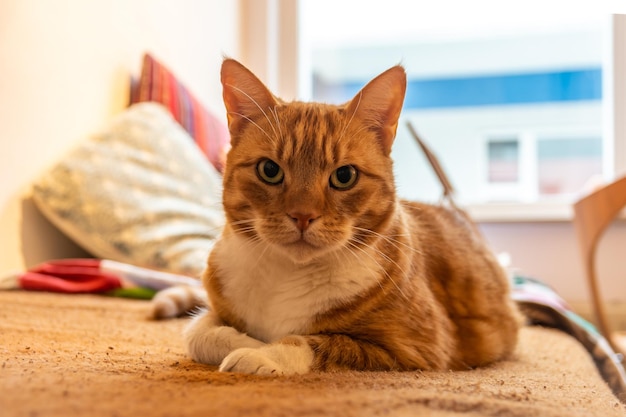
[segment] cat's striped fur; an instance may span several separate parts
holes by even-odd
[[[203,281],[210,300],[210,308],[194,317],[185,334],[191,357],[196,361],[220,366],[220,370],[266,374],[296,373],[341,368],[365,370],[465,369],[483,365],[508,357],[515,348],[520,319],[509,295],[508,279],[471,221],[458,209],[401,201],[396,197],[390,154],[404,97],[406,78],[403,68],[396,66],[375,78],[344,106],[298,102],[286,103],[275,97],[250,71],[234,60],[226,59],[221,72],[232,142],[225,169],[223,203],[227,218],[226,229],[210,255]]]

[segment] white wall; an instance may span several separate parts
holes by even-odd
[[[81,251],[58,232],[38,214],[28,197],[31,182],[75,144],[96,130],[127,105],[130,75],[139,75],[142,53],[150,51],[177,74],[208,107],[220,115],[224,114],[219,79],[219,69],[223,55],[237,56],[239,52],[239,2],[229,0],[54,0],[1,0],[0,5],[0,275],[9,270],[19,269],[53,257],[82,255]]]
[[[583,272],[584,267],[577,243],[573,223],[566,221],[561,222],[521,223],[482,223],[480,227],[495,251],[506,251],[511,255],[513,267],[518,268],[521,275],[538,278],[550,284],[562,297],[571,302],[589,301],[590,297],[586,279]],[[626,223],[617,220],[605,233],[599,243],[596,254],[596,265],[600,288],[605,300],[610,302],[626,303],[626,279],[624,258],[626,246]]]

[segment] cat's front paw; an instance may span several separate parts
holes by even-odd
[[[184,332],[184,336],[187,344],[188,353],[194,361],[211,365],[219,365],[224,359],[228,355],[235,350],[242,348],[257,348],[265,345],[265,343],[250,337],[229,326],[219,325],[220,321],[212,311],[206,311],[194,317],[189,323]]]
[[[294,336],[286,343],[279,343],[268,345],[258,348],[240,348],[233,351],[225,357],[218,369],[223,372],[237,372],[250,374],[267,375],[282,375],[303,374],[309,372],[313,364],[314,355],[312,350],[306,342]]]
[[[265,375],[280,375],[284,374],[283,368],[277,364],[274,360],[270,359],[266,353],[260,349],[250,348],[240,348],[230,353],[222,362],[219,368],[220,372],[234,372],[250,374]]]

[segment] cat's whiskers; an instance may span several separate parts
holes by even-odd
[[[261,244],[262,240],[256,231],[255,223],[260,219],[254,218],[249,219],[244,219],[230,222],[230,226],[238,226],[236,227],[231,227],[234,233],[240,236],[244,239],[244,243],[241,244],[242,248],[245,243],[257,244]],[[250,232],[254,232],[251,237]]]
[[[359,262],[362,260],[358,253],[352,249],[353,247],[356,249],[361,249],[351,242],[348,242],[345,246],[346,252],[353,256],[355,259],[369,271],[371,276],[375,278],[378,277],[378,273],[371,268],[365,263]],[[384,289],[381,280],[375,279],[378,285],[381,290]],[[345,258],[348,255],[343,253],[345,251],[335,251],[340,252],[344,255]],[[374,261],[380,268],[380,264],[375,260]],[[337,255],[336,255],[338,260],[340,261]]]
[[[354,110],[350,118],[346,124],[345,125],[337,141],[338,142],[340,142],[343,138],[347,130],[355,116],[357,112],[361,102],[362,94],[360,91],[358,95],[358,100]]]
[[[371,252],[381,257],[382,259],[395,265],[398,269],[404,276],[405,270],[394,260],[374,245],[368,243],[358,238],[358,236],[354,235],[347,241],[351,246],[359,250],[366,255],[378,265],[381,269],[386,277],[390,279],[399,291],[400,289],[393,280],[389,272],[388,268],[384,267],[379,261],[379,260],[375,258]]]
[[[353,229],[363,233],[372,235],[386,241],[399,250],[402,250],[401,247],[405,248],[412,252],[419,254],[423,252],[413,247],[410,245],[397,239],[392,238],[392,236],[401,237],[409,237],[409,234],[386,235],[373,231],[369,229],[363,228],[357,226],[353,226]]]
[[[410,299],[402,290],[395,281],[387,269],[383,267],[378,260],[362,247],[356,243],[360,243],[363,247],[364,246],[373,250],[384,259],[391,262],[395,264],[403,275],[405,274],[404,269],[397,264],[397,263],[380,251],[373,247],[353,237],[347,242],[351,247],[356,249],[371,259],[375,264],[379,266],[385,277],[394,285],[398,292],[402,297],[408,301],[410,301]],[[382,289],[382,284],[379,280],[379,285]]]
[[[211,227],[209,227],[205,229],[204,230],[210,234],[213,235],[217,236],[220,235],[223,230],[226,223],[227,222],[222,223],[222,224]]]
[[[238,234],[243,236],[247,241],[254,243],[259,243],[263,241],[256,231],[256,224],[260,221],[266,220],[268,219],[255,217],[255,218],[244,219],[231,221],[230,224],[232,226],[242,226],[240,227],[232,228],[234,232]],[[247,234],[249,232],[255,232],[252,237]]]
[[[240,244],[238,250],[245,252],[249,251],[250,249],[255,250],[266,242],[257,234],[255,234],[252,236],[246,235],[244,231],[255,231],[251,226],[250,228],[241,229],[240,228],[241,232],[236,232],[243,237],[243,241]],[[256,267],[269,247],[269,245],[265,245],[255,264],[255,268]]]
[[[228,84],[229,87],[239,92],[249,99],[261,112],[267,120],[269,122],[270,126],[274,132],[274,135],[278,137],[278,132],[277,134],[276,128],[264,110],[255,99],[243,90],[234,85],[230,84]]]
[[[261,261],[264,257],[270,246],[271,245],[265,245],[265,246],[259,255],[252,269],[256,271],[257,267]],[[257,242],[254,242],[258,244],[259,246],[262,242],[262,239],[259,237]]]
[[[252,236],[245,234],[250,231],[255,231],[255,227],[251,226],[240,228],[235,230],[235,232],[243,237],[243,239],[238,248],[239,251],[244,252],[249,252],[251,248],[251,250],[256,251],[261,245],[265,244],[255,263],[254,267],[256,267],[261,260],[265,254],[269,247],[263,239],[256,233]],[[245,223],[254,222],[256,219],[250,219],[252,220],[240,221]]]
[[[278,117],[277,108],[279,106],[274,106],[274,108],[269,110],[270,112],[274,117],[276,124],[277,128],[278,126],[279,135],[279,139],[283,139],[284,136],[282,131],[282,127],[280,121]]]
[[[252,124],[260,130],[269,140],[273,142],[273,138],[260,126],[250,118],[244,115],[244,114],[234,112],[230,112],[227,114],[238,116],[243,118]]]
[[[357,136],[362,132],[367,132],[368,130],[369,129],[365,126],[359,126],[357,129],[352,132],[351,131],[351,136],[346,137],[349,138],[353,138]]]
[[[368,248],[374,251],[377,255],[381,256],[384,260],[396,266],[401,273],[403,277],[407,274],[403,267],[399,265],[397,261],[373,245],[368,244],[364,241],[360,240],[355,236],[350,239],[350,243],[353,245],[359,244]],[[402,291],[398,286],[389,273],[387,268],[383,268],[385,274],[392,282],[400,292],[404,298],[409,299]],[[398,247],[391,243],[397,249],[402,252],[402,249]],[[362,229],[365,231],[376,233],[367,229]],[[378,234],[383,238],[386,236]],[[366,250],[363,252],[369,255]],[[410,250],[414,250],[406,245]],[[360,246],[359,249],[363,249]],[[406,253],[403,253],[406,257]]]
[[[247,235],[248,232],[251,232],[255,231],[254,227],[249,226],[247,227],[241,227],[234,229],[235,233],[242,235]]]
[[[238,220],[230,222],[231,225],[238,225],[255,223],[258,219],[254,218],[250,219],[246,219]]]
[[[342,134],[342,135],[337,141],[338,144],[342,139],[344,140],[348,140],[354,138],[358,139],[359,135],[364,132],[366,135],[368,130],[367,127],[361,126],[352,132],[351,132],[350,136],[346,136]]]
[[[365,250],[362,246],[371,247],[361,242],[356,239],[352,239],[347,243],[351,247],[358,250],[372,260],[379,267],[382,272],[383,276],[389,280],[398,291],[398,292],[405,300],[410,301],[410,300],[398,285],[389,272],[377,259]],[[378,281],[378,284],[381,289],[383,289],[382,281]],[[381,254],[379,250],[373,249],[379,254]],[[400,268],[400,269],[404,275],[404,271]],[[383,258],[385,258],[384,255],[383,253]],[[361,245],[356,244],[360,243]]]

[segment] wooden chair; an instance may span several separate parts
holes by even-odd
[[[605,230],[612,222],[626,205],[626,176],[597,190],[577,201],[574,205],[574,223],[580,249],[585,267],[585,273],[592,299],[592,304],[597,325],[600,331],[607,339],[615,351],[626,355],[626,345],[623,340],[619,340],[610,328],[606,315],[596,273],[595,262],[595,255],[598,243]]]

